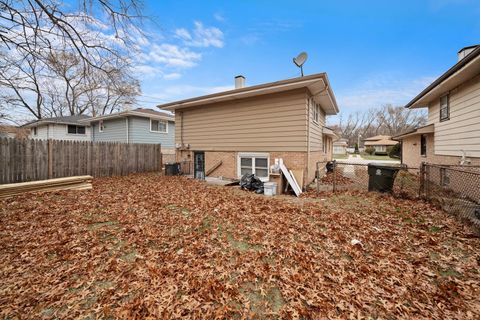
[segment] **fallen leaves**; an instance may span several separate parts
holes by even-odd
[[[469,231],[453,219],[424,202],[398,199],[384,195],[351,192],[322,194],[323,202],[312,194],[306,199],[268,198],[238,191],[233,187],[215,187],[181,177],[163,177],[153,174],[141,174],[124,177],[95,179],[93,190],[23,195],[0,202],[0,253],[1,257],[0,314],[2,318],[77,318],[81,317],[150,318],[349,318],[442,318],[477,319],[480,314],[478,255],[479,239],[470,236]],[[352,238],[362,242],[353,245]]]

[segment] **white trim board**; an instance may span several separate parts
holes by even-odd
[[[282,172],[286,178],[288,182],[291,186],[297,197],[302,193],[302,191],[295,179],[296,178],[292,175],[283,163],[280,163],[280,168]]]

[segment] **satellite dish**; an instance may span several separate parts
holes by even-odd
[[[308,57],[307,53],[306,52],[302,52],[295,58],[293,58],[293,61],[295,65],[301,69],[301,75],[303,78],[303,65],[306,61]]]

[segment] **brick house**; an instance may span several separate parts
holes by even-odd
[[[391,140],[391,136],[385,135],[376,135],[378,136],[374,136],[364,139],[364,146],[366,147],[370,147],[374,148],[375,152],[375,154],[387,154],[388,152],[388,148],[398,144],[398,141]]]
[[[410,167],[419,167],[422,162],[450,165],[469,164],[480,165],[480,46],[472,46],[461,49],[458,53],[458,62],[451,68],[437,79],[407,104],[405,108],[428,108],[428,120],[427,125],[394,137],[402,143],[402,162]]]
[[[218,93],[160,105],[159,108],[174,111],[176,124],[175,135],[177,161],[193,160],[196,177],[202,178],[207,172],[209,176],[219,176],[235,179],[246,173],[254,173],[266,182],[269,178],[269,169],[276,158],[282,158],[289,169],[303,171],[303,186],[314,180],[317,162],[332,159],[333,141],[335,135],[331,129],[325,127],[326,116],[338,114],[338,107],[326,73],[322,73],[290,79],[248,87],[244,85],[246,79],[242,76],[235,77],[235,89]]]

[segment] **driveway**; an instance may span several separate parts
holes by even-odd
[[[338,162],[336,163],[357,164],[362,164],[377,163],[396,164],[400,164],[400,161],[396,160],[370,160],[364,159],[359,155],[353,155],[349,154],[347,159],[341,159],[335,160]]]

